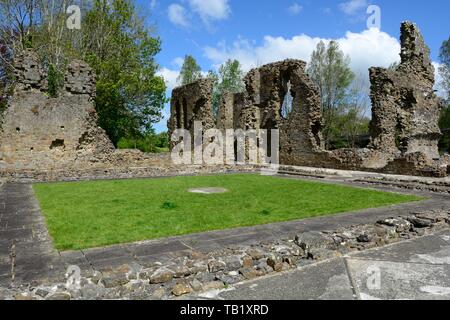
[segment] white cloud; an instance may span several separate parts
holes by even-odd
[[[151,0],[150,3],[150,8],[153,9],[156,7],[157,1],[158,0]]]
[[[303,7],[297,3],[295,3],[291,5],[288,9],[289,13],[293,15],[298,15],[303,9]]]
[[[187,17],[187,13],[186,9],[182,6],[178,4],[171,4],[168,8],[168,16],[170,21],[174,24],[183,27],[187,27],[189,26],[189,22]]]
[[[228,59],[238,59],[243,65],[246,70],[263,64],[291,58],[299,59],[309,62],[311,54],[321,40],[327,43],[333,39],[319,38],[314,38],[303,34],[290,38],[265,36],[261,45],[257,46],[252,42],[245,39],[239,38],[230,46],[223,42],[214,47],[208,47],[204,48],[205,55],[216,67]],[[353,71],[358,74],[363,74],[368,76],[368,68],[375,66],[388,67],[392,62],[399,61],[400,44],[396,38],[392,37],[388,34],[374,28],[360,33],[347,32],[345,36],[336,40],[339,44],[344,53],[349,55],[351,59],[351,66]]]
[[[182,57],[178,57],[174,59],[173,58],[172,63],[173,65],[178,67],[181,68],[184,62],[184,58]]]
[[[366,9],[368,7],[368,3],[367,0],[349,0],[351,1],[344,2],[339,4],[339,7],[345,14],[352,15],[359,13],[362,9]]]
[[[231,9],[228,0],[188,0],[188,1],[193,12],[197,13],[205,23],[207,23],[212,20],[224,20],[228,18],[231,12]]]
[[[159,70],[157,74],[163,77],[165,81],[167,87],[167,91],[170,92],[177,86],[177,79],[180,73],[180,71],[172,70],[164,67]]]

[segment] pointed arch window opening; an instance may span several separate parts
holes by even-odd
[[[282,118],[287,119],[292,111],[293,107],[293,102],[294,98],[291,91],[292,85],[290,79],[286,84],[286,87],[287,91],[284,97],[281,109],[281,114]]]

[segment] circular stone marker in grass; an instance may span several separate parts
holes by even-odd
[[[215,194],[224,193],[228,191],[227,189],[221,188],[207,187],[205,188],[193,188],[188,190],[188,192],[192,193],[203,194]]]

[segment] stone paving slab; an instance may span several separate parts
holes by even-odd
[[[450,234],[447,230],[446,232],[428,236],[412,241],[407,241],[387,247],[374,249],[354,254],[352,254],[352,258],[361,259],[365,259],[396,262],[433,264],[445,264],[450,265],[450,249],[449,242],[444,240]]]
[[[328,300],[353,300],[355,297],[343,259],[335,259],[326,262],[287,273],[280,274],[260,280],[249,282],[239,286],[234,290],[226,291],[218,295],[218,299],[235,300]]]
[[[442,299],[450,300],[450,265],[444,265],[406,263],[398,262],[349,259],[348,263],[350,272],[355,284],[356,289],[359,299],[368,300],[444,300]],[[376,281],[374,277],[374,272],[379,272],[380,286],[376,286]]]
[[[373,300],[450,300],[450,243],[446,237],[450,235],[449,230],[425,237],[390,245],[385,247],[354,254],[347,257],[337,258],[284,273],[269,277],[262,278],[236,286],[226,291],[206,293],[193,298],[200,299],[207,297],[216,299],[235,300],[247,300],[258,299],[265,300],[282,299],[297,300],[320,299],[335,300],[350,299]]]
[[[61,279],[65,272],[65,265],[59,254],[54,248],[48,233],[31,185],[19,184],[6,184],[1,187],[0,191],[2,206],[0,206],[1,221],[0,226],[0,285],[6,286],[12,283],[16,284],[27,283],[34,281],[45,281],[49,279]]]

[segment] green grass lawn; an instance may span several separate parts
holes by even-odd
[[[412,201],[422,200],[417,197],[307,181],[266,176],[241,174],[235,175],[180,177],[153,179],[35,184],[34,189],[47,222],[52,237],[57,248],[63,250],[88,248],[199,232],[262,224],[321,216]],[[187,189],[201,187],[220,187],[228,189],[227,193],[206,195],[189,193]]]

